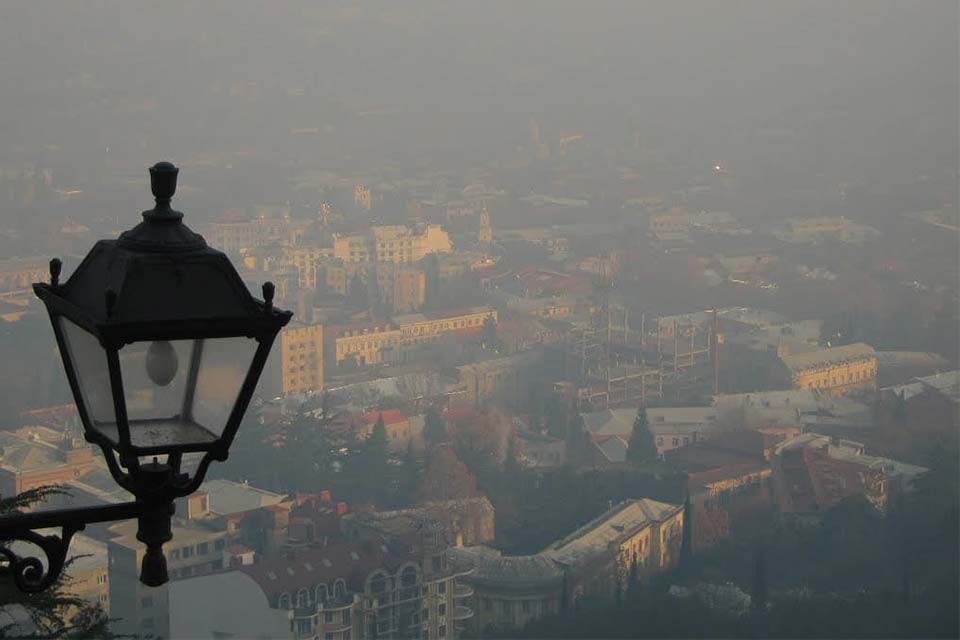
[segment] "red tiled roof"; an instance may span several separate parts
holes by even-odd
[[[326,583],[331,590],[336,579],[344,579],[351,590],[360,590],[367,576],[376,569],[383,568],[394,571],[404,562],[415,559],[412,555],[402,549],[387,547],[384,541],[376,538],[367,539],[302,550],[289,555],[268,558],[256,564],[237,567],[256,581],[272,603],[284,592],[295,601],[297,590],[304,588],[313,589],[320,583]]]

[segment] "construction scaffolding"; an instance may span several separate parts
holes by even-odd
[[[591,321],[573,326],[565,343],[565,376],[575,383],[577,407],[588,406],[598,410],[616,407],[657,404],[709,393],[717,387],[717,322],[715,313],[656,319],[653,331],[648,330],[645,314],[641,315],[639,331],[631,330],[628,309],[615,307],[604,301]]]

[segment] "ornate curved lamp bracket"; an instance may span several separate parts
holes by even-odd
[[[7,559],[7,564],[0,570],[0,574],[10,573],[18,589],[27,593],[37,593],[50,587],[60,577],[66,562],[66,557],[73,534],[84,528],[84,523],[63,525],[61,535],[43,535],[31,530],[15,531],[11,537],[2,541],[7,544],[11,539],[31,543],[40,549],[46,558],[45,563],[37,556],[20,556],[7,546],[0,546],[0,555]]]
[[[144,504],[137,502],[126,502],[120,504],[19,514],[0,517],[0,557],[6,561],[0,568],[0,576],[11,575],[17,588],[28,593],[40,592],[50,587],[61,575],[65,565],[72,536],[90,523],[137,518],[144,510]],[[16,541],[26,542],[38,547],[46,558],[45,564],[38,556],[17,554],[8,544]],[[37,530],[60,527],[61,534],[43,535]]]

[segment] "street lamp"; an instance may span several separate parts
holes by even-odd
[[[123,504],[25,514],[0,518],[0,542],[23,540],[37,544],[47,557],[46,572],[38,558],[22,558],[3,546],[0,551],[18,587],[27,592],[41,591],[52,584],[62,570],[71,536],[89,523],[137,518],[137,537],[147,548],[141,567],[140,581],[152,587],[164,584],[168,578],[162,545],[171,539],[173,501],[198,489],[211,462],[225,460],[277,334],[293,314],[273,307],[274,285],[265,282],[262,302],[252,296],[227,257],[182,223],[183,214],[170,208],[179,169],[164,161],[150,168],[151,186],[157,206],[142,213],[143,221],[114,240],[99,240],[66,282],[59,284],[61,261],[50,262],[50,282],[34,284],[34,290],[48,310],[71,390],[84,428],[85,439],[101,448],[113,479],[137,499]],[[193,475],[181,472],[182,456],[187,453],[202,454]],[[61,536],[42,536],[35,530],[60,526]]]

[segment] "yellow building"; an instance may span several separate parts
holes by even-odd
[[[654,233],[680,233],[689,231],[691,226],[691,215],[686,211],[679,208],[673,208],[669,213],[650,214],[649,219],[649,230]]]
[[[293,322],[280,333],[280,345],[282,392],[286,394],[293,394],[320,391],[324,389],[323,328],[320,324],[306,324]]]
[[[536,555],[506,556],[489,547],[475,546],[450,551],[454,558],[475,568],[463,578],[465,603],[475,612],[475,616],[466,622],[467,629],[476,634],[489,627],[501,629],[518,629],[538,618],[576,607],[584,599],[610,599],[627,588],[632,566],[636,564],[639,576],[644,579],[677,564],[681,550],[684,521],[683,507],[645,498],[621,503]]]
[[[346,360],[353,359],[358,366],[381,363],[389,359],[389,354],[400,347],[401,332],[394,325],[385,324],[360,324],[331,328],[331,345],[330,352],[338,366]]]
[[[493,239],[492,232],[492,227],[489,212],[485,205],[480,213],[479,219],[478,239],[478,243],[482,245],[487,245],[491,243]]]
[[[487,316],[497,322],[497,311],[488,307],[477,307],[459,311],[424,314],[418,313],[396,316],[393,323],[373,323],[349,325],[330,329],[328,352],[338,365],[351,358],[360,366],[382,363],[397,358],[406,347],[431,341],[443,335],[465,330],[480,331]]]
[[[407,314],[395,317],[394,321],[398,326],[401,333],[401,343],[406,344],[414,344],[424,342],[444,334],[466,329],[479,330],[483,325],[487,317],[491,317],[495,324],[498,319],[496,310],[489,307],[475,307],[457,311]]]
[[[67,571],[70,579],[66,589],[70,594],[78,597],[91,604],[99,604],[108,617],[110,613],[108,557],[107,546],[104,542],[79,534],[71,539],[70,554],[73,559]],[[70,607],[65,618],[68,619],[78,611],[75,607]]]
[[[412,265],[387,263],[378,265],[377,269],[378,287],[385,302],[390,305],[395,313],[406,313],[417,310],[425,304],[426,282],[426,275],[424,270]]]
[[[449,236],[440,225],[385,225],[372,227],[369,234],[354,234],[335,238],[333,256],[347,262],[415,262],[432,253],[447,253],[453,250]]]
[[[631,569],[635,563],[640,576],[656,574],[678,563],[681,548],[684,522],[683,505],[675,505],[644,498],[623,502],[551,546],[544,552],[561,565],[571,566],[599,564],[588,560],[612,554],[614,576],[605,576],[619,580],[621,589],[626,589]],[[584,591],[608,596],[609,583],[592,586],[585,583]]]
[[[789,370],[794,387],[801,389],[818,389],[833,394],[841,394],[858,390],[871,390],[876,388],[877,358],[874,348],[862,342],[809,352],[785,355],[781,359]]]
[[[316,289],[318,285],[323,283],[323,261],[333,256],[333,249],[329,247],[305,246],[286,247],[286,253],[290,262],[297,271],[298,285],[301,289]]]
[[[370,189],[361,183],[354,186],[354,201],[355,205],[367,211],[370,211],[372,207],[372,198]]]

